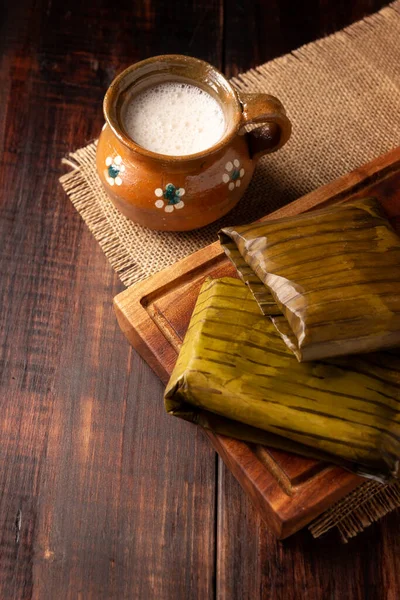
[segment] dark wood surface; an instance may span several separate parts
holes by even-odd
[[[282,544],[275,540],[232,477],[218,460],[200,431],[163,413],[161,383],[129,346],[119,329],[112,310],[112,297],[123,289],[102,253],[58,185],[61,156],[98,136],[102,124],[101,103],[105,91],[115,74],[130,63],[153,54],[171,52],[187,53],[211,61],[230,76],[352,22],[386,3],[369,0],[342,1],[312,0],[294,3],[218,0],[199,2],[104,1],[10,0],[3,3],[0,19],[0,96],[1,200],[0,225],[1,300],[0,489],[0,599],[121,599],[308,599],[399,598],[400,515],[392,514],[344,548],[330,537],[315,543],[305,530]]]

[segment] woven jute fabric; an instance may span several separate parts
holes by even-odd
[[[400,506],[400,483],[395,482],[386,485],[373,481],[367,481],[326,511],[310,525],[309,529],[314,537],[320,537],[333,528],[337,529],[343,542],[346,543],[361,532],[367,527]]]
[[[400,137],[400,0],[380,12],[331,36],[313,43],[237,77],[231,81],[237,89],[248,92],[267,92],[277,96],[284,104],[293,125],[293,135],[284,149],[261,160],[248,190],[237,207],[222,220],[199,230],[183,233],[153,232],[129,221],[112,206],[97,177],[95,167],[95,142],[71,154],[68,162],[74,169],[60,179],[65,190],[95,236],[123,283],[128,286],[160,270],[215,240],[220,226],[250,222],[375,158],[398,144]]]
[[[285,148],[260,160],[248,190],[236,208],[220,221],[196,231],[181,233],[155,232],[130,222],[116,210],[106,195],[97,176],[95,165],[96,141],[73,153],[63,162],[72,168],[60,180],[67,194],[97,240],[124,284],[129,286],[151,275],[217,239],[217,231],[223,226],[251,222],[324,184],[356,168],[398,145],[400,139],[400,0],[398,0],[381,11],[335,34],[302,47],[295,51],[232,79],[232,83],[239,91],[272,93],[282,101],[293,124],[293,135]],[[385,508],[400,506],[400,489],[368,482],[324,515],[312,527],[313,535],[319,535],[339,523],[342,537],[347,539],[384,514]]]

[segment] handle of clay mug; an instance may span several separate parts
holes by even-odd
[[[250,156],[256,161],[265,154],[274,152],[283,146],[289,139],[291,132],[291,123],[287,116],[284,108],[281,102],[273,96],[266,94],[239,93],[239,98],[243,108],[242,119],[242,128],[246,125],[259,123],[264,124],[245,134],[249,145]]]

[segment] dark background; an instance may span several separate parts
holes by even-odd
[[[97,244],[57,182],[64,169],[59,162],[66,153],[97,137],[103,123],[101,102],[109,83],[120,70],[137,60],[160,53],[185,53],[206,59],[231,76],[338,29],[387,4],[371,0],[342,1],[232,0],[166,2],[10,0],[2,6],[0,37],[0,191],[1,346],[0,441],[0,599],[193,599],[341,600],[363,598],[397,600],[400,596],[400,514],[391,514],[345,547],[332,535],[316,543],[305,530],[282,543],[275,540],[198,429],[164,415],[161,383],[130,347],[119,330],[112,309],[112,297],[123,289]]]

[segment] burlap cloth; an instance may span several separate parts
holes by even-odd
[[[293,134],[288,144],[279,152],[260,161],[248,191],[237,207],[224,219],[200,230],[184,233],[153,232],[130,222],[116,210],[108,199],[96,175],[95,162],[96,141],[73,153],[63,161],[73,169],[60,179],[64,189],[92,232],[124,284],[129,286],[162,269],[215,240],[218,229],[223,225],[231,225],[252,221],[369,161],[399,144],[400,140],[400,0],[381,11],[329,37],[319,40],[237,77],[231,81],[237,89],[248,92],[262,91],[276,95],[282,101],[293,124]],[[336,526],[345,540],[355,535],[369,524],[400,505],[400,484],[385,485],[368,481],[316,520],[310,528],[315,537]]]

